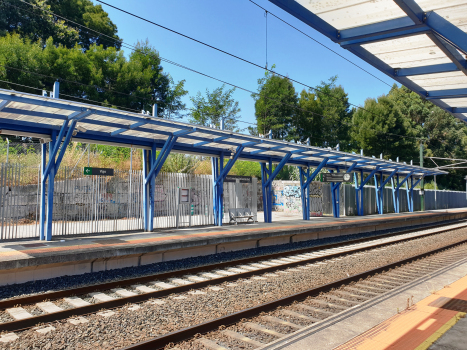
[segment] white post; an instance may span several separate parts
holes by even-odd
[[[6,158],[6,162],[8,165],[9,157],[9,140],[10,139],[6,138],[7,144],[7,149]]]
[[[55,83],[54,81],[53,90],[53,97],[54,99],[58,99],[59,97],[59,85],[60,85],[58,81],[56,81]]]

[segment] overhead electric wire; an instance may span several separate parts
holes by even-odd
[[[287,25],[304,35],[318,44],[350,63],[368,74],[390,87],[392,87],[391,85],[376,76],[363,68],[332,49],[304,32],[283,19],[261,6],[255,2],[251,0],[248,0],[252,3],[263,10]]]
[[[124,47],[129,49],[160,60],[173,65],[220,82],[222,83],[244,91],[254,95],[260,95],[260,94],[251,90],[244,88],[232,83],[227,82],[223,80],[209,75],[193,69],[173,61],[166,59],[162,57],[147,53],[142,51],[135,46],[122,41],[88,27],[85,26],[49,11],[41,8],[33,4],[31,4],[23,0],[19,0],[26,4],[39,9],[52,15],[91,31],[104,37],[108,40],[112,42],[118,42]],[[297,106],[291,105],[263,95],[264,98],[302,111],[314,115],[325,117],[325,116],[315,112],[306,110]],[[7,3],[8,5],[27,12],[32,12],[27,10],[23,9],[11,4]],[[342,125],[341,125],[336,129],[338,130]],[[79,98],[79,97],[72,96],[75,98]],[[87,99],[80,98],[81,99],[85,100]],[[92,102],[98,102],[97,100]],[[1,2],[5,3],[4,1]]]
[[[146,22],[166,30],[190,40],[232,57],[261,69],[265,69],[267,71],[271,73],[287,79],[296,83],[304,86],[310,89],[318,92],[328,96],[334,99],[339,100],[339,99],[322,91],[319,89],[291,78],[285,75],[276,72],[268,68],[265,68],[258,64],[236,55],[194,38],[187,35],[174,30],[142,17],[100,0],[96,0],[96,1],[122,12]],[[348,104],[356,108],[359,108],[365,110],[363,107],[348,102]],[[368,112],[373,114],[372,112],[368,111]]]

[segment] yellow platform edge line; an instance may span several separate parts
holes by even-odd
[[[466,312],[459,312],[446,323],[442,326],[434,333],[429,337],[421,344],[413,350],[426,350],[436,341],[440,338],[451,328],[462,318],[466,316]]]

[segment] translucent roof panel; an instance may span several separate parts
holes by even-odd
[[[283,0],[268,0],[329,38],[396,81],[422,96],[464,122],[467,109],[467,0]]]
[[[158,151],[167,146],[172,152],[230,158],[238,154],[238,159],[277,163],[285,161],[290,165],[312,167],[322,164],[329,169],[346,169],[353,164],[355,170],[362,170],[366,172],[376,171],[388,175],[389,169],[396,168],[402,172],[406,171],[406,165],[388,160],[378,159],[342,152],[333,149],[316,147],[280,140],[264,138],[179,122],[141,114],[124,112],[115,109],[98,107],[93,105],[45,97],[8,90],[0,89],[0,134],[34,137],[49,141],[62,132],[82,142],[88,142],[151,149],[155,146]],[[419,177],[446,173],[437,169],[432,169],[415,166],[409,166],[414,175]]]
[[[316,1],[308,0],[297,0],[297,2],[327,22],[333,25],[336,29],[341,30],[379,22],[382,20],[389,20],[402,17],[406,14],[391,0],[380,0],[376,1],[360,0],[320,0]]]

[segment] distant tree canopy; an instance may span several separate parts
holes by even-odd
[[[110,19],[100,5],[95,5],[89,0],[25,0],[29,5],[20,0],[9,0],[0,3],[0,35],[6,35],[6,33],[16,33],[34,42],[38,40],[44,41],[51,36],[55,45],[60,44],[71,49],[77,44],[84,50],[88,50],[93,44],[101,45],[105,48],[112,46],[120,49],[121,44],[117,35],[117,27]],[[66,18],[78,24],[64,20],[60,17]],[[85,26],[93,30],[86,29],[76,24]],[[105,35],[97,34],[91,30],[99,32]],[[53,16],[57,15],[62,17]]]
[[[189,121],[192,123],[207,126],[212,125],[220,129],[221,122],[224,118],[224,126],[225,130],[239,131],[238,122],[240,118],[239,112],[240,114],[239,102],[234,100],[233,95],[235,88],[229,89],[224,91],[225,85],[222,86],[213,90],[212,92],[207,89],[204,96],[199,92],[194,96],[190,97],[193,107],[189,114]]]
[[[184,81],[175,84],[170,76],[163,71],[157,51],[146,43],[138,43],[138,50],[131,53],[127,60],[122,52],[113,47],[106,48],[92,44],[88,50],[84,51],[78,46],[67,48],[61,45],[56,46],[50,37],[46,42],[44,47],[41,42],[31,42],[27,39],[22,39],[18,34],[8,35],[0,38],[0,78],[4,80],[37,88],[50,90],[56,79],[45,77],[49,76],[66,79],[61,81],[60,92],[66,99],[82,101],[82,99],[104,102],[107,106],[120,106],[136,110],[152,110],[152,106],[157,100],[159,116],[172,116],[185,108],[180,98],[187,93],[184,89]],[[17,89],[16,84],[0,83],[1,88]],[[24,88],[27,92],[38,93]]]
[[[299,141],[303,143],[309,138],[311,145],[317,146],[334,147],[339,143],[342,150],[349,150],[351,142],[349,131],[353,112],[350,108],[347,95],[342,87],[335,84],[337,77],[333,77],[327,82],[323,82],[314,89],[302,90],[298,97],[292,82],[288,78],[279,76],[270,72],[266,72],[264,77],[258,80],[258,93],[251,96],[255,99],[255,113],[257,124],[257,129],[250,128],[251,133],[267,134],[271,129],[273,138],[291,141]]]

